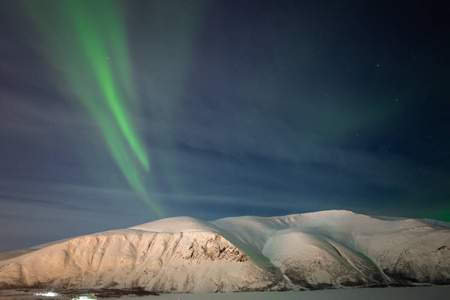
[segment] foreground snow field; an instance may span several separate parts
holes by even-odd
[[[324,211],[319,212],[267,218],[257,217],[232,217],[209,222],[187,217],[164,219],[129,228],[98,233],[43,245],[5,255],[0,262],[0,287],[40,286],[78,288],[123,288],[140,287],[160,293],[194,293],[275,290],[311,290],[315,289],[425,283],[450,284],[450,224],[435,221],[393,218],[376,218],[345,211]]]
[[[109,300],[176,300],[180,297],[180,300],[363,300],[446,300],[450,299],[450,286],[435,286],[431,287],[418,287],[386,288],[352,289],[329,290],[294,292],[268,292],[228,293],[202,294],[165,294],[158,296],[154,296],[134,298],[127,297],[117,298],[109,298]]]

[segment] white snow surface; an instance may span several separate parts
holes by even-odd
[[[241,293],[187,294],[164,294],[157,296],[149,296],[139,297],[139,300],[177,300],[178,298],[181,300],[300,300],[362,300],[425,300],[448,300],[450,293],[450,286],[433,286],[431,287],[413,287],[381,288],[350,289],[311,291],[291,292],[245,292]],[[137,298],[122,297],[120,298],[109,298],[109,300],[129,300]]]
[[[168,218],[124,229],[104,232],[75,238],[38,247],[35,251],[0,261],[0,286],[8,287],[41,285],[59,287],[85,288],[113,287],[117,288],[140,287],[158,292],[171,293],[186,293],[276,290],[295,290],[421,283],[450,284],[450,227],[428,220],[375,218],[346,211],[323,211],[319,212],[266,218],[245,216],[221,219],[209,222],[187,217]]]

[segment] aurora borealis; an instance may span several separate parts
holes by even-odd
[[[156,214],[162,216],[162,211],[158,204],[150,199],[145,186],[142,180],[143,172],[149,172],[150,164],[147,152],[129,116],[130,104],[136,104],[136,95],[131,78],[132,74],[128,52],[123,18],[120,13],[120,3],[104,1],[92,6],[89,1],[66,1],[56,2],[52,1],[46,4],[34,2],[23,2],[26,9],[41,30],[42,39],[47,39],[50,46],[51,53],[56,53],[53,63],[61,68],[60,72],[65,76],[67,83],[73,91],[75,97],[74,102],[80,101],[96,121],[107,145],[109,152],[130,185],[150,207]],[[60,38],[65,37],[62,45]]]
[[[237,215],[271,216],[330,209],[346,209],[365,214],[450,220],[450,109],[448,81],[450,71],[447,15],[448,4],[427,3],[419,4],[402,1],[375,1],[339,3],[335,1],[153,1],[65,0],[24,1],[6,0],[0,2],[0,100],[0,224],[1,252],[72,236],[134,225],[165,217],[185,215],[208,220]]]

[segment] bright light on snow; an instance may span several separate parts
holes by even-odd
[[[57,296],[58,294],[54,292],[48,292],[44,293],[37,293],[34,295],[38,296],[53,297]]]

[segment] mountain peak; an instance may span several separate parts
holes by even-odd
[[[208,222],[200,220],[195,218],[184,216],[176,217],[162,219],[155,221],[131,227],[128,229],[143,230],[141,231],[158,232],[174,233],[181,232],[215,232],[217,229]]]
[[[0,286],[31,286],[37,284],[54,287],[97,288],[112,287],[121,288],[140,287],[157,292],[200,292],[302,289],[309,289],[420,283],[439,283],[450,284],[450,228],[413,219],[375,218],[347,211],[324,211],[320,212],[271,217],[246,216],[226,218],[208,222],[189,217],[168,218],[120,230],[114,230],[75,238],[22,252],[26,254],[0,261]]]

